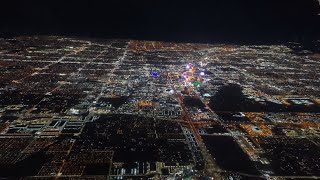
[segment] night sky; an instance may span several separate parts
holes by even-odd
[[[227,41],[238,42],[258,42],[288,40],[313,40],[319,38],[320,26],[320,8],[318,0],[212,0],[208,1],[156,0],[99,0],[2,0],[0,4],[1,9],[0,14],[0,31],[4,34],[14,35],[31,34],[49,34],[114,38],[124,38],[143,39],[164,40],[185,41],[196,42],[200,41],[205,42]]]

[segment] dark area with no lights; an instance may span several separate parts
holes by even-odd
[[[308,42],[319,36],[320,27],[319,12],[320,9],[317,0],[228,0],[200,1],[184,1],[180,0],[174,1],[152,1],[138,0],[134,1],[116,0],[106,1],[74,0],[64,1],[60,0],[56,1],[51,0],[47,1],[33,0],[28,1],[18,0],[9,1],[1,1],[1,31],[10,34],[48,34],[113,38],[118,37],[132,39],[167,40],[171,41],[206,42],[222,42],[249,43],[278,42],[282,40],[296,40]]]

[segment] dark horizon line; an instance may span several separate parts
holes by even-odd
[[[193,33],[189,33],[177,35],[180,32],[174,32],[170,35],[166,34],[152,33],[154,34],[134,33],[135,34],[121,32],[117,33],[94,32],[82,32],[72,31],[68,32],[50,31],[38,31],[32,30],[30,31],[25,31],[21,32],[17,31],[2,31],[0,37],[5,38],[9,38],[25,36],[57,36],[74,38],[93,39],[97,39],[101,40],[106,39],[119,39],[132,40],[153,41],[157,41],[179,43],[193,43],[216,44],[223,44],[246,45],[272,45],[287,44],[291,42],[299,43],[303,46],[302,48],[309,50],[313,52],[320,52],[319,42],[320,40],[320,35],[316,34],[311,35],[309,34],[294,34],[283,36],[285,33],[280,33],[275,36],[263,36],[265,35],[247,37],[248,35],[237,36],[235,35],[214,33],[210,34]]]

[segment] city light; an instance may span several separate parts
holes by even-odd
[[[158,77],[159,75],[159,73],[157,72],[153,72],[151,73],[153,77]]]
[[[267,175],[281,178],[282,174],[313,178],[319,171],[320,164],[318,146],[319,124],[319,79],[317,55],[300,55],[284,45],[232,45],[232,54],[229,45],[187,44],[133,40],[86,40],[74,38],[63,38],[54,36],[37,38],[28,36],[10,39],[0,39],[0,67],[3,71],[0,77],[2,84],[0,88],[0,165],[0,180],[8,167],[15,171],[31,167],[35,161],[41,160],[40,164],[34,167],[32,177],[53,179],[89,176],[94,178],[95,171],[102,174],[97,178],[132,179],[163,179],[171,177],[175,179],[210,179],[213,174],[216,179],[241,179],[243,174],[258,180]],[[19,51],[27,48],[29,51]]]

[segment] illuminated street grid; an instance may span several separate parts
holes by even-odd
[[[240,45],[173,43],[130,40],[112,40],[80,39],[50,36],[44,37],[35,37],[0,38],[0,177],[24,177],[28,179],[44,179],[48,178],[71,179],[89,179],[168,178],[172,179],[210,177],[217,179],[245,179],[320,178],[320,128],[320,96],[320,55],[305,51],[296,51],[300,44],[274,45]],[[241,109],[224,109],[220,103],[234,97],[235,92],[226,93],[222,91],[231,87],[239,87],[244,105],[232,100],[231,105],[238,105]],[[222,101],[216,97],[227,93]]]

